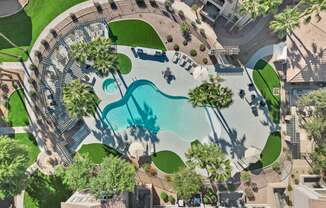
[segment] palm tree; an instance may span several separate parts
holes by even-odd
[[[87,61],[88,57],[88,47],[87,43],[81,42],[79,43],[73,44],[70,49],[70,51],[73,57],[78,63],[83,64]]]
[[[270,22],[270,29],[272,29],[278,36],[278,37],[282,39],[283,38],[287,35],[293,32],[294,29],[300,25],[300,14],[296,9],[292,8],[288,8],[283,11],[283,12],[276,15],[274,20]]]
[[[264,14],[268,14],[269,12],[273,12],[273,13],[277,11],[278,7],[282,4],[283,0],[264,0],[262,3],[263,7],[262,5],[262,9],[264,9]]]
[[[321,11],[325,11],[326,9],[326,0],[304,0],[301,2],[307,6],[308,6],[305,10],[303,16],[305,16],[305,22],[309,22],[311,19],[311,15],[314,14],[318,19],[319,22],[321,18],[320,13]]]
[[[221,86],[220,81],[221,83],[221,78],[217,77],[211,77],[210,79],[199,86],[189,91],[188,95],[189,97],[189,101],[194,107],[203,106],[207,106],[214,107],[219,109],[228,107],[232,102],[232,92],[229,88]]]
[[[68,84],[64,86],[63,93],[63,100],[65,107],[67,110],[70,117],[75,118],[80,118],[84,116],[86,116],[93,115],[96,111],[98,100],[90,85],[83,83],[80,82],[80,80],[74,80]]]
[[[253,19],[255,19],[259,16],[262,15],[263,11],[267,10],[262,8],[262,4],[259,3],[259,1],[251,0],[243,0],[242,4],[241,2],[240,12],[243,14],[249,13]]]

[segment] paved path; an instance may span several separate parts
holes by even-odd
[[[22,127],[0,127],[0,135],[8,135],[12,134],[25,133],[31,133],[31,130],[29,126],[24,126]]]

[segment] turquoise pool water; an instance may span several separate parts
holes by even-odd
[[[208,135],[210,130],[208,121],[206,117],[206,112],[204,108],[193,108],[191,104],[187,101],[187,98],[183,97],[170,96],[163,93],[152,83],[146,80],[138,80],[129,86],[126,93],[122,99],[105,107],[102,114],[102,119],[112,128],[116,131],[122,130],[132,126],[140,126],[145,128],[151,132],[156,133],[160,131],[168,131],[173,132],[179,136],[189,141],[201,138]]]
[[[109,94],[111,94],[116,93],[118,88],[116,83],[114,79],[110,78],[109,78],[104,81],[103,82],[102,87],[104,91],[105,92]]]

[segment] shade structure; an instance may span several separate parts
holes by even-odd
[[[194,79],[204,81],[202,80],[207,80],[208,78],[209,77],[207,68],[202,66],[196,66],[198,67],[194,68],[193,75]]]
[[[287,46],[285,42],[282,42],[278,44],[274,44],[273,47],[273,57],[274,61],[286,61],[287,59]]]
[[[144,146],[145,145],[140,142],[134,142],[130,144],[128,151],[130,155],[130,156],[134,157],[138,159],[145,154],[146,150]]]
[[[254,163],[258,161],[260,158],[260,152],[257,148],[253,147],[249,147],[245,152],[245,158],[246,162],[250,163]]]

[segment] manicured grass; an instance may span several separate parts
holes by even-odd
[[[118,151],[103,144],[86,144],[88,145],[83,145],[78,152],[79,153],[82,155],[84,155],[88,154],[89,158],[94,162],[98,164],[100,164],[103,160],[103,158],[111,154],[115,156],[121,156],[121,155]]]
[[[24,208],[61,208],[60,203],[66,201],[73,193],[67,186],[62,183],[62,179],[60,177],[52,176],[47,176],[38,171],[36,171],[28,180],[28,184],[24,196]]]
[[[269,137],[260,156],[261,160],[254,164],[251,164],[249,167],[250,171],[251,170],[257,169],[271,165],[275,160],[277,160],[281,152],[282,145],[281,142],[281,136],[279,132],[273,132],[275,133],[271,133]]]
[[[172,174],[185,167],[185,165],[181,158],[175,153],[170,151],[159,151],[161,152],[157,152],[151,156],[151,158],[156,167],[162,171],[166,173]]]
[[[256,85],[258,89],[264,97],[268,106],[269,114],[269,115],[274,123],[279,124],[280,122],[280,101],[281,99],[279,95],[273,95],[273,89],[276,88],[280,89],[280,79],[276,73],[271,65],[267,63],[263,60],[259,60],[256,64],[254,69],[253,76],[255,84]]]
[[[274,123],[279,124],[280,118],[280,96],[278,95],[273,95],[273,89],[276,88],[280,89],[280,80],[277,74],[274,70],[272,66],[264,61],[265,60],[259,60],[256,64],[254,68],[253,75],[254,82],[257,87],[265,99],[268,106],[269,112],[269,114],[271,118]]]
[[[10,123],[11,126],[25,126],[29,124],[28,115],[24,102],[24,93],[22,89],[14,91],[9,98],[9,110],[8,119]]]
[[[113,41],[120,45],[124,45],[138,47],[136,46],[158,49],[166,51],[166,49],[162,41],[159,36],[153,28],[152,26],[145,22],[140,20],[120,20],[122,21],[117,21],[109,23],[109,27],[111,31],[110,35]]]
[[[7,36],[10,40],[20,47],[27,47],[30,49],[33,44],[43,29],[56,17],[64,11],[78,3],[85,1],[86,0],[57,0],[53,1],[35,0],[29,0],[29,2],[25,9],[15,15],[8,17],[4,18],[0,18],[0,32]],[[4,49],[12,48],[12,46],[6,41],[0,37],[0,52]],[[5,50],[5,52],[9,52],[13,54],[23,56],[26,60],[26,55],[20,50],[16,48],[12,50]],[[0,54],[0,61],[13,61],[15,58]]]
[[[28,154],[29,160],[29,165],[31,165],[35,162],[36,162],[37,157],[40,152],[39,148],[38,147],[37,143],[34,137],[30,134],[24,133],[20,133],[22,134],[17,134],[13,135],[13,138],[18,142],[26,147],[27,147]]]
[[[127,74],[131,71],[132,67],[132,65],[131,61],[128,56],[127,56],[123,54],[118,53],[117,55],[118,57],[119,67],[121,74]]]

